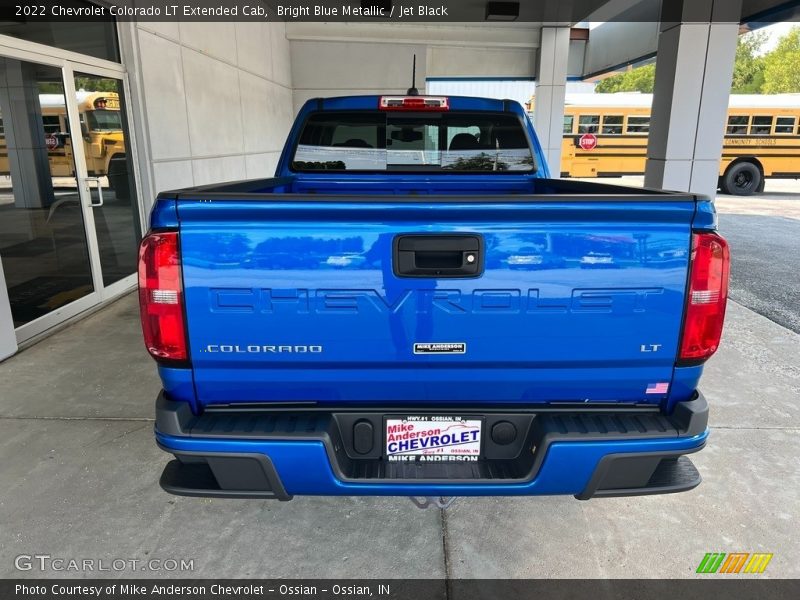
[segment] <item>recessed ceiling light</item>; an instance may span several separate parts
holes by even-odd
[[[485,20],[490,21],[515,21],[519,16],[519,2],[503,1],[489,1],[486,6]]]

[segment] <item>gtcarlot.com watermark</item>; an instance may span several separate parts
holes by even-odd
[[[131,572],[135,571],[156,572],[190,572],[195,570],[194,559],[126,558],[75,558],[57,557],[46,554],[22,554],[15,557],[14,562],[15,568],[20,571],[61,572]]]

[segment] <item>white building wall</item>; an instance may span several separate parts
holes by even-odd
[[[535,83],[534,79],[526,80],[477,80],[469,78],[463,79],[436,79],[427,81],[427,92],[432,95],[470,96],[515,100],[524,106],[529,101],[535,90]]]
[[[295,111],[309,98],[358,94],[404,93],[411,85],[413,55],[417,55],[416,82],[421,94],[426,92],[426,77],[534,77],[536,52],[532,49],[498,49],[492,50],[463,47],[438,47],[427,44],[371,43],[328,41],[291,41],[291,48]]]
[[[433,77],[439,76],[446,77],[533,77],[536,73],[536,58],[537,52],[535,48],[495,48],[460,46],[452,46],[448,47],[432,46],[429,51],[428,58],[428,76]]]
[[[450,24],[444,25],[416,24],[398,25],[351,23],[292,23],[288,27],[292,60],[291,64],[295,111],[309,98],[356,94],[404,93],[411,86],[412,56],[417,55],[417,87],[423,93],[427,77],[454,78],[476,77],[493,78],[535,78],[536,52],[539,42],[539,27],[512,27],[484,24]]]
[[[483,80],[468,78],[461,79],[457,78],[451,79],[429,79],[426,86],[428,94],[435,95],[469,96],[502,99],[510,99],[518,102],[527,109],[526,105],[536,93],[537,82],[533,80]],[[594,94],[597,83],[591,82],[568,81],[566,85],[566,94]]]
[[[292,79],[294,86],[294,108],[295,112],[310,98],[351,95],[393,93],[404,93],[411,85],[413,55],[417,55],[416,82],[421,92],[425,89],[426,67],[426,49],[425,45],[386,44],[328,41],[291,41]]]
[[[142,22],[131,26],[126,49],[133,57],[123,56],[130,74],[139,125],[137,132],[138,145],[143,147],[144,192],[153,194],[163,190],[233,180],[271,176],[293,119],[290,56],[284,23]]]
[[[4,277],[2,262],[0,260],[0,361],[17,352],[17,344],[10,304]]]

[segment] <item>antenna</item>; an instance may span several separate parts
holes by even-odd
[[[416,86],[416,54],[413,55],[412,76],[412,86],[407,90],[406,94],[410,96],[418,96],[419,92]]]

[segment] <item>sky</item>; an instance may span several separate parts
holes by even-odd
[[[762,28],[761,31],[769,32],[769,37],[762,48],[762,52],[766,53],[773,49],[777,44],[780,38],[788,32],[793,27],[800,25],[795,22],[781,22],[783,23],[778,23]]]

